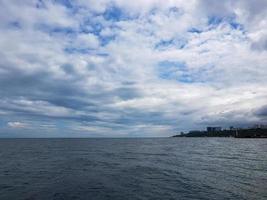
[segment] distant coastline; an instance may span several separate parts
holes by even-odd
[[[222,130],[221,127],[207,127],[207,131],[203,131],[197,130],[186,133],[180,132],[182,133],[172,136],[173,137],[226,137],[245,138],[267,138],[267,130],[266,126],[261,126],[263,127],[244,128],[236,128],[230,127],[230,129],[226,129]]]

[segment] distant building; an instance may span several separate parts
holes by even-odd
[[[253,127],[253,128],[262,129],[267,129],[267,125],[259,124],[255,124]]]
[[[222,128],[220,127],[207,127],[207,132],[218,132],[222,130]]]
[[[198,133],[202,131],[199,130],[193,130],[189,131],[189,133]]]

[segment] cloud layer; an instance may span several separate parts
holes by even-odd
[[[16,136],[21,137],[102,137],[169,136],[181,131],[203,128],[208,125],[241,126],[267,122],[266,108],[267,104],[267,4],[265,0],[250,1],[246,0],[228,0],[224,1],[210,0],[170,0],[166,1],[154,0],[141,1],[103,0],[70,0],[27,0],[23,1],[13,0],[1,0],[0,5],[0,137]]]

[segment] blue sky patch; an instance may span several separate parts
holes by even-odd
[[[72,47],[68,47],[64,49],[65,52],[71,54],[77,54],[75,53],[82,54],[95,54],[94,51],[94,49],[88,48],[78,48]]]
[[[159,77],[163,79],[167,79],[171,80],[174,79],[179,80],[179,77],[187,71],[186,66],[184,62],[176,61],[163,61],[158,64],[158,71]]]
[[[216,27],[217,26],[222,23],[225,23],[229,24],[232,29],[243,30],[244,30],[244,26],[241,24],[237,22],[236,23],[236,19],[235,16],[230,16],[222,18],[222,17],[213,16],[208,18],[208,25]]]
[[[54,0],[54,2],[58,3],[65,6],[65,7],[69,8],[73,8],[73,4],[72,4],[71,0]]]
[[[244,30],[244,26],[241,24],[234,21],[233,21],[229,23],[232,29],[243,30]]]
[[[168,48],[172,47],[180,49],[184,48],[187,43],[188,42],[184,39],[171,39],[167,40],[161,40],[160,42],[156,43],[154,48],[158,50],[164,50]]]
[[[103,16],[106,20],[111,21],[115,21],[130,20],[134,18],[136,17],[134,17],[129,15],[121,9],[119,7],[112,5],[114,6],[108,7],[103,14]]]
[[[223,20],[223,18],[222,17],[214,16],[210,16],[208,19],[208,25],[211,25],[216,26],[220,24]]]
[[[199,29],[195,28],[190,28],[188,31],[188,32],[193,33],[198,33],[198,34],[203,32]]]

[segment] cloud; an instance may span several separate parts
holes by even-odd
[[[260,117],[265,118],[266,121],[267,113],[267,106],[265,105],[263,106],[256,111],[256,114]]]
[[[25,128],[29,125],[28,124],[21,122],[8,122],[7,125],[11,128],[16,128],[20,129],[21,128]]]
[[[157,0],[141,1],[123,1],[119,0],[101,1],[40,1],[28,0],[22,3],[15,1],[0,1],[0,111],[1,117],[0,124],[6,124],[10,122],[27,122],[33,127],[40,128],[40,136],[48,134],[60,136],[122,136],[168,136],[180,131],[186,131],[192,129],[201,129],[208,125],[221,125],[226,127],[231,125],[244,126],[252,123],[265,122],[260,114],[266,104],[267,74],[266,30],[267,26],[266,1],[260,0],[255,3],[247,0],[241,1],[190,0],[162,1]],[[5,130],[0,129],[0,137]],[[29,133],[21,131],[22,136]]]
[[[263,35],[265,36],[261,36],[260,38],[253,42],[251,46],[252,46],[252,49],[255,49],[261,51],[266,51],[267,49],[267,35]]]

